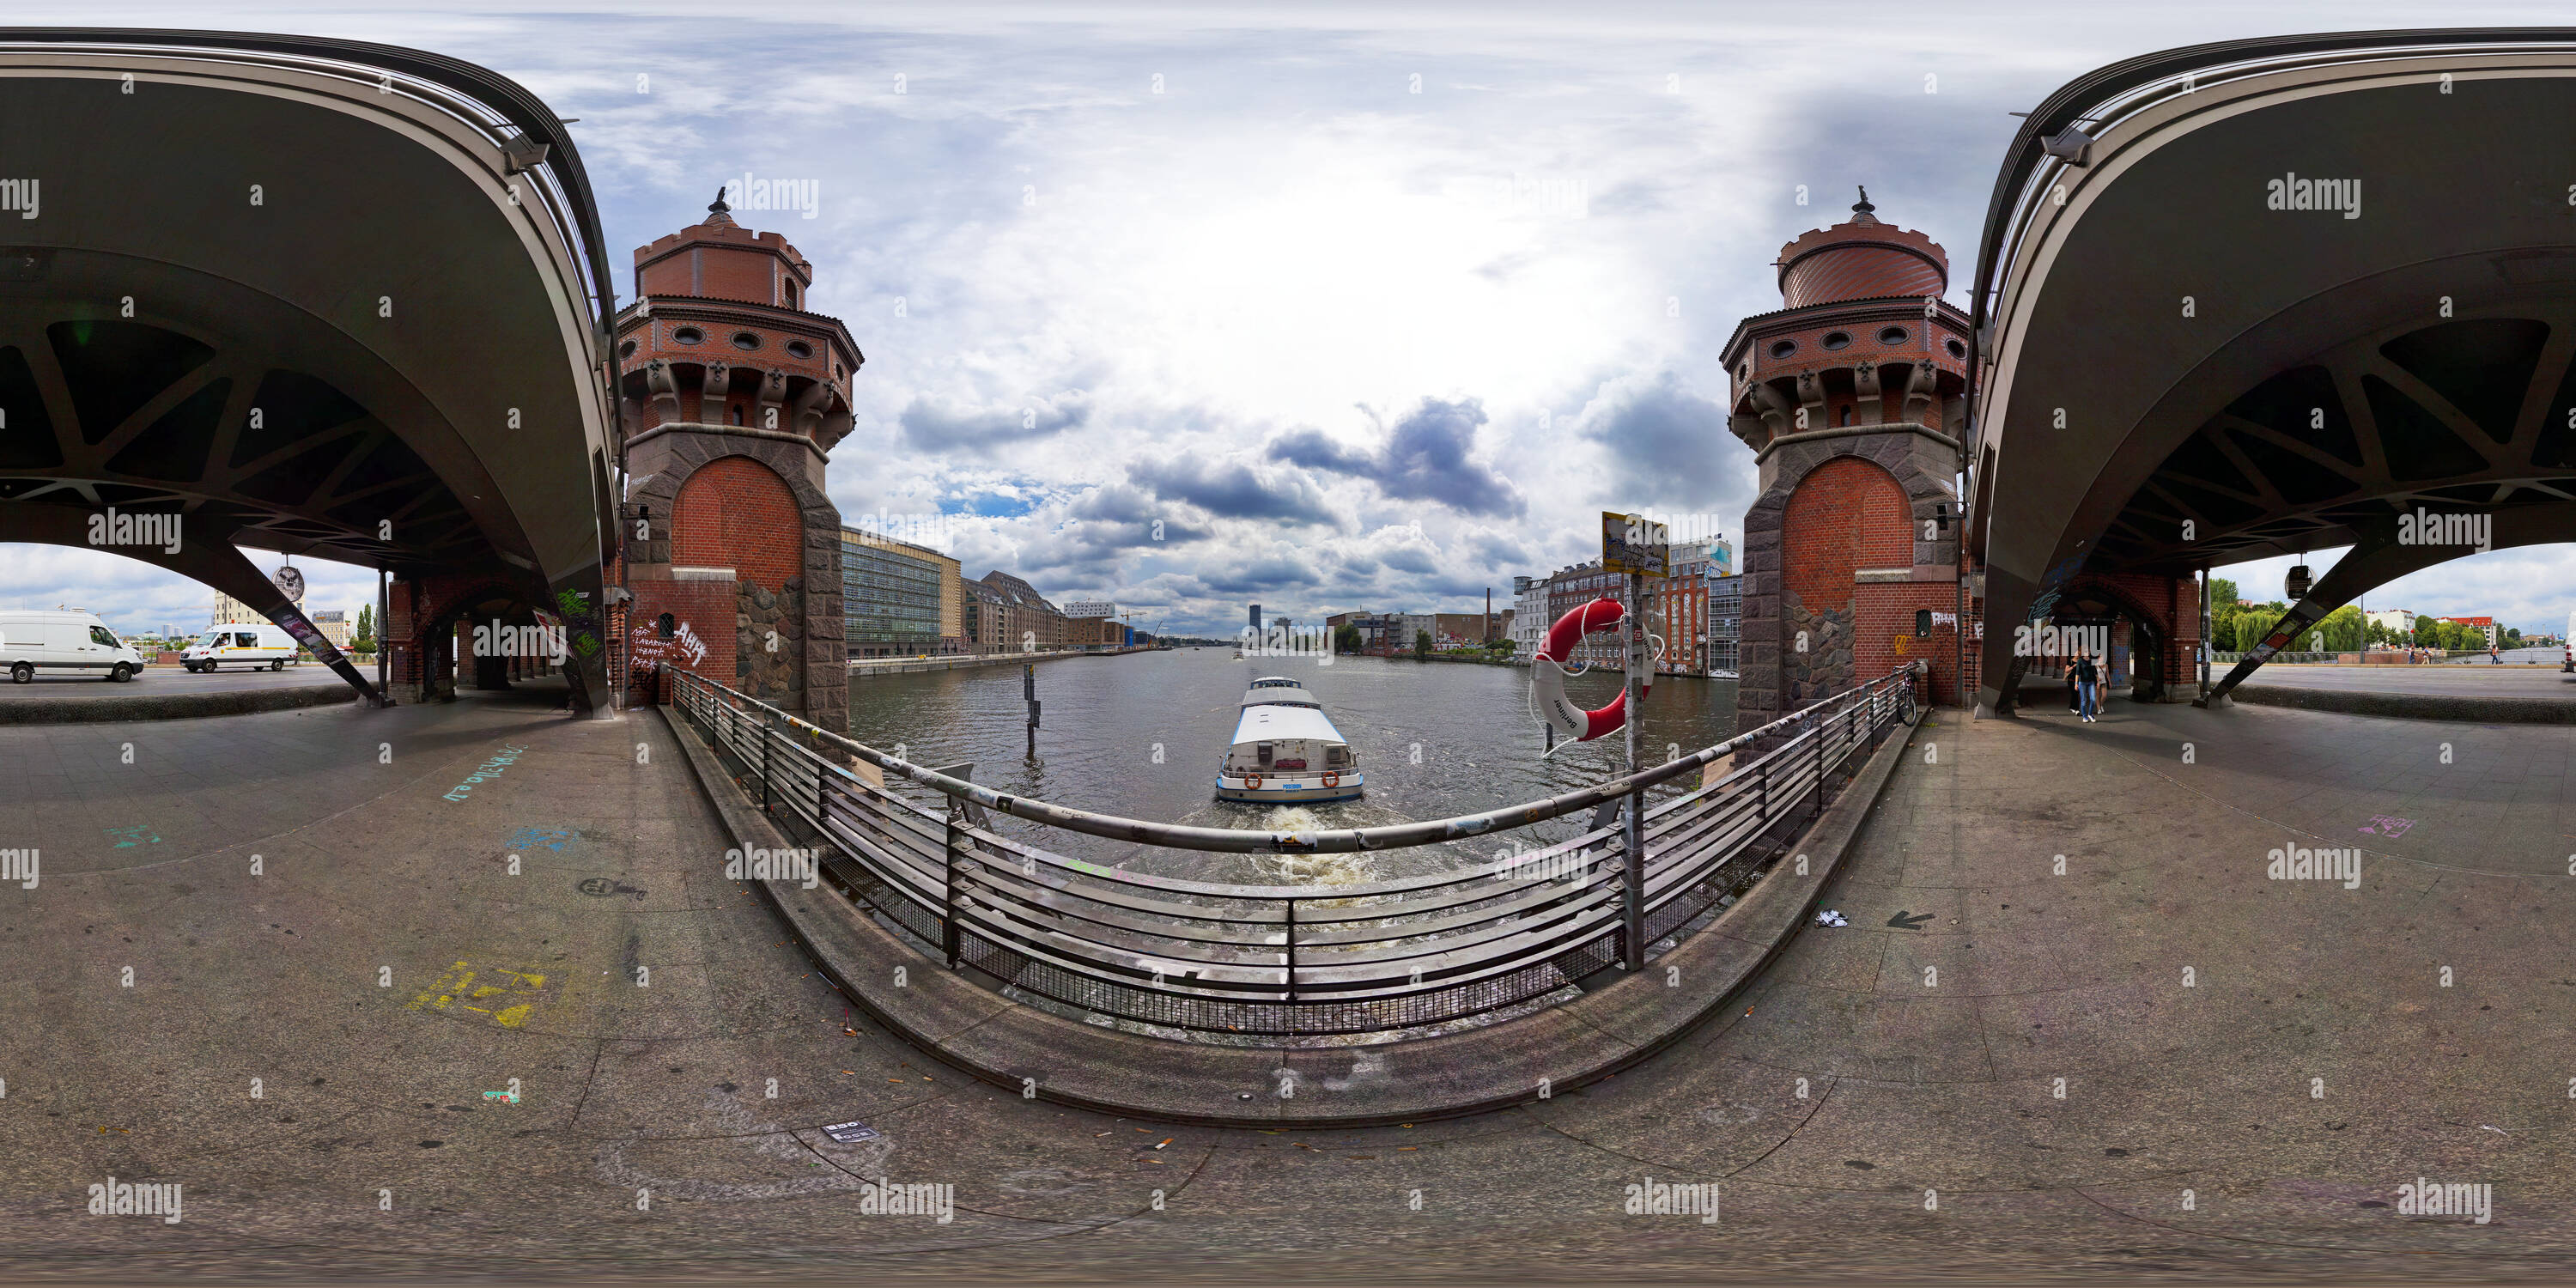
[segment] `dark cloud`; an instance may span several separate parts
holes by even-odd
[[[1527,508],[1520,491],[1499,473],[1470,458],[1478,428],[1488,421],[1479,399],[1469,398],[1455,403],[1426,397],[1420,406],[1395,424],[1381,452],[1346,450],[1315,429],[1295,431],[1271,442],[1270,457],[1314,469],[1368,479],[1391,499],[1432,501],[1466,514],[1519,518]]]
[[[981,455],[1018,442],[1046,437],[1085,424],[1090,410],[1088,398],[1079,393],[1067,393],[1044,399],[1034,399],[1020,406],[967,409],[940,407],[917,395],[898,417],[904,446],[933,454],[962,453]]]
[[[1478,559],[1487,567],[1507,567],[1530,564],[1532,558],[1526,547],[1502,534],[1490,532],[1477,532],[1469,543]]]
[[[1176,456],[1129,466],[1128,479],[1148,489],[1160,500],[1188,503],[1218,518],[1275,519],[1307,524],[1335,525],[1335,517],[1327,510],[1321,490],[1303,475],[1290,470],[1263,476],[1240,462],[1213,464],[1190,456]]]
[[[1201,575],[1201,583],[1215,594],[1225,596],[1261,594],[1285,588],[1314,586],[1321,583],[1311,563],[1275,553],[1256,557],[1232,567]]]
[[[1605,448],[1611,466],[1612,494],[1602,499],[1607,507],[1656,506],[1678,511],[1739,516],[1750,503],[1750,456],[1728,431],[1725,407],[1688,389],[1675,374],[1667,370],[1652,378],[1605,384],[1582,413],[1580,434]]]

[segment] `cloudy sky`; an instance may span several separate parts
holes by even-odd
[[[854,433],[834,451],[830,491],[846,517],[890,515],[963,560],[969,577],[1001,567],[1057,599],[1108,598],[1171,630],[1230,631],[1249,600],[1303,619],[1349,609],[1455,612],[1598,550],[1592,511],[1643,508],[1734,538],[1753,490],[1752,455],[1724,430],[1721,346],[1739,317],[1779,307],[1770,261],[1798,232],[1840,219],[1864,182],[1882,218],[1922,230],[1968,261],[2017,111],[2085,70],[2159,48],[2252,35],[2425,24],[2420,4],[1987,6],[1732,4],[768,4],[709,21],[697,5],[447,5],[438,15],[346,6],[17,2],[12,22],[217,27],[330,35],[417,46],[483,64],[521,81],[569,118],[598,194],[624,297],[632,294],[630,249],[698,219],[717,186],[746,177],[814,181],[813,212],[737,209],[742,224],[782,231],[815,265],[810,307],[843,318],[865,353]],[[210,594],[193,583],[99,552],[0,545],[0,605],[85,604],[124,629],[203,623]],[[2552,547],[2473,557],[2373,592],[2373,603],[2551,627],[2576,557]],[[356,607],[374,595],[371,571],[307,563],[313,607]],[[2530,22],[2531,7],[2458,5],[2444,24]],[[2247,593],[2277,594],[2285,559],[2235,569]]]

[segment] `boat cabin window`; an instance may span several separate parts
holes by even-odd
[[[1272,764],[1274,749],[1272,744],[1264,743],[1257,745],[1257,758],[1259,763],[1266,767]]]
[[[1347,747],[1329,747],[1326,752],[1326,763],[1328,767],[1338,767],[1346,764],[1348,759]]]

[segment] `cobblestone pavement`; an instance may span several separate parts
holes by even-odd
[[[2039,708],[2017,722],[1939,717],[1921,731],[1828,900],[1851,925],[1807,931],[1728,1016],[1612,1081],[1504,1113],[1376,1130],[1278,1134],[1117,1121],[971,1082],[845,1013],[751,893],[722,877],[723,842],[658,716],[570,720],[534,685],[439,706],[323,709],[211,720],[1,729],[0,847],[40,847],[38,885],[0,884],[0,958],[13,968],[0,1035],[0,1261],[15,1273],[1007,1276],[1085,1279],[1690,1278],[1870,1275],[2302,1277],[2564,1274],[2571,1241],[2569,1008],[2576,972],[2560,948],[2576,847],[2566,728],[2456,726],[2275,709],[2112,706],[2093,726]],[[88,1187],[111,1179],[182,1184],[184,1219],[88,1215]],[[2419,1179],[2492,1185],[2491,1221],[2401,1211],[2399,1187]],[[1721,1217],[1625,1215],[1628,1185],[1718,1183]],[[951,1217],[869,1214],[864,1181],[952,1185]],[[2270,878],[2267,850],[2351,852],[2358,881]],[[874,1137],[840,1142],[821,1128],[856,1121]]]

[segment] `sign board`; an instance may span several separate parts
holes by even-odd
[[[1117,614],[1114,603],[1102,601],[1069,601],[1064,607],[1064,614],[1067,618],[1080,619],[1108,618]]]
[[[1602,513],[1603,571],[1662,578],[1669,575],[1670,539],[1669,525],[1634,515],[1606,511]]]
[[[290,603],[299,603],[304,598],[306,589],[303,574],[291,566],[284,566],[272,573],[272,582]]]

